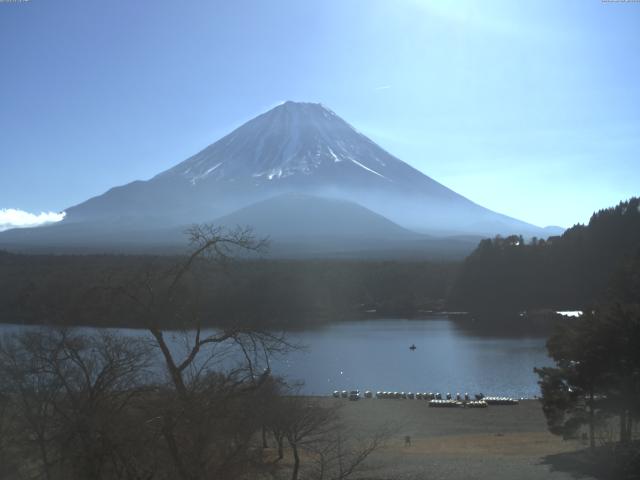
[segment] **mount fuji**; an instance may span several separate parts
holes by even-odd
[[[353,244],[374,238],[389,247],[389,243],[412,242],[413,248],[422,240],[452,236],[483,236],[499,234],[548,235],[549,231],[487,209],[452,191],[384,150],[322,104],[286,102],[251,120],[193,156],[146,181],[137,181],[117,187],[66,210],[66,218],[56,225],[31,229],[15,229],[0,234],[0,245],[66,246],[105,247],[111,245],[177,243],[184,226],[194,223],[209,222],[229,225],[246,222],[256,225],[256,234],[267,233],[276,239],[292,241],[311,238],[332,237],[334,249],[346,237]],[[332,221],[338,211],[348,215],[341,222]],[[299,221],[305,214],[304,206],[309,207],[307,221]],[[359,233],[348,225],[359,225]]]

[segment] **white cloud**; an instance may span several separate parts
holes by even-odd
[[[33,227],[58,222],[62,220],[66,214],[65,212],[55,213],[57,212],[43,212],[36,214],[17,209],[13,209],[0,209],[0,232],[6,230],[14,228]]]

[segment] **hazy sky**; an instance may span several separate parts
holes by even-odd
[[[150,177],[188,157],[238,125],[284,100],[322,102],[393,154],[479,204],[536,224],[566,226],[587,221],[591,213],[640,192],[640,3],[616,3],[597,0],[555,1],[457,1],[397,0],[247,1],[117,0],[101,1],[33,0],[0,4],[0,206],[32,212],[59,211],[119,184]]]

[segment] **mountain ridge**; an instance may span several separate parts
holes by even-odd
[[[143,182],[138,181],[116,188],[68,209],[66,222],[104,217],[109,218],[126,216],[152,218],[157,210],[163,211],[163,221],[173,223],[189,218],[198,222],[224,215],[255,202],[287,192],[301,192],[353,201],[381,214],[406,228],[425,232],[507,234],[519,229],[518,233],[543,233],[538,227],[491,211],[454,192],[386,151],[326,107],[312,103],[286,102],[247,122],[187,159]]]
[[[544,229],[486,209],[434,180],[386,151],[322,104],[289,101],[255,117],[185,160],[145,181],[136,181],[116,187],[66,210],[66,216],[57,227],[58,237],[61,242],[65,226],[75,225],[69,232],[82,232],[82,227],[121,233],[144,230],[165,230],[187,224],[207,222],[227,216],[243,208],[286,194],[303,194],[352,202],[405,229],[424,234],[447,236],[457,235],[488,236],[516,233],[530,236],[547,234]],[[46,243],[46,229],[42,233],[26,234],[32,239],[42,234],[42,242]]]

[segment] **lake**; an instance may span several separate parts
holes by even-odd
[[[536,376],[533,372],[533,367],[551,365],[545,349],[545,339],[540,337],[490,337],[474,335],[457,327],[455,323],[444,318],[424,320],[372,320],[332,324],[320,330],[308,331],[292,335],[295,339],[309,346],[308,352],[296,352],[275,363],[273,370],[290,378],[296,378],[305,380],[304,392],[311,394],[325,394],[330,391],[348,389],[395,391],[465,392],[530,397],[539,394]],[[408,349],[414,343],[416,350]]]
[[[307,347],[304,351],[295,351],[282,358],[273,359],[272,371],[293,380],[304,380],[303,393],[324,395],[336,390],[356,389],[378,391],[464,392],[523,397],[532,397],[539,394],[534,367],[551,365],[551,361],[546,354],[545,339],[541,337],[502,337],[480,336],[461,329],[454,322],[444,318],[415,320],[411,319],[362,320],[330,324],[322,328],[289,334],[289,339]],[[134,335],[149,335],[144,332],[122,329],[121,332]],[[2,325],[0,331],[16,330],[23,327]],[[416,350],[408,349],[414,343]]]

